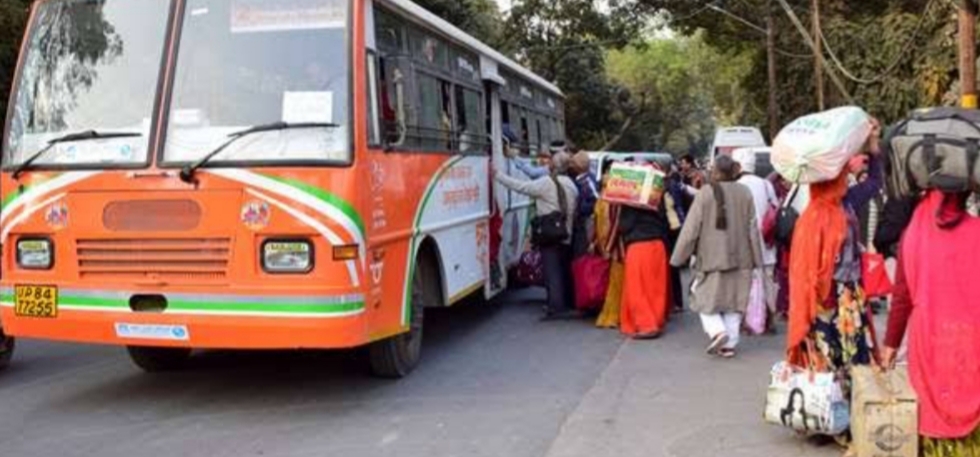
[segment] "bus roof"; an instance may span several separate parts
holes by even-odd
[[[557,86],[524,67],[448,22],[409,0],[380,0],[380,2],[389,4],[408,13],[418,21],[443,33],[453,39],[503,66],[512,72],[532,82],[556,96],[565,97]]]

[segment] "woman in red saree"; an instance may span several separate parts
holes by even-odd
[[[965,208],[967,194],[947,194],[932,190],[919,205],[905,234],[901,246],[893,310],[890,316],[882,362],[887,366],[893,365],[896,349],[901,345],[903,333],[908,330],[908,354],[910,379],[919,399],[919,432],[923,437],[923,456],[928,457],[980,456],[980,328],[980,289],[976,284],[976,273],[980,267],[980,219],[967,215]]]

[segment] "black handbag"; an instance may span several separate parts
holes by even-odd
[[[780,245],[786,247],[790,246],[792,239],[796,223],[799,217],[799,213],[792,205],[800,188],[796,186],[788,197],[786,203],[780,208],[776,218],[774,232],[775,241]]]
[[[563,187],[555,176],[550,177],[556,187],[559,201],[559,211],[552,212],[544,215],[537,216],[531,220],[532,236],[532,242],[538,246],[549,246],[559,244],[566,241],[570,236],[567,224],[567,215],[568,205],[565,191]]]

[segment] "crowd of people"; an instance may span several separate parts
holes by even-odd
[[[531,180],[520,180],[496,171],[496,179],[503,185],[534,198],[539,217],[558,211],[565,215],[569,238],[556,245],[541,245],[548,295],[545,319],[576,316],[570,266],[574,258],[589,254],[602,256],[610,262],[608,289],[595,324],[603,328],[615,328],[634,339],[654,339],[663,336],[670,313],[684,310],[684,286],[690,293],[689,308],[698,314],[707,339],[707,353],[720,358],[735,358],[754,281],[764,281],[767,298],[767,331],[772,334],[777,321],[786,321],[787,360],[797,366],[822,368],[836,373],[849,390],[850,368],[859,364],[893,368],[899,348],[908,334],[909,373],[920,402],[920,430],[924,456],[980,456],[980,316],[970,306],[980,302],[980,290],[970,283],[980,244],[980,219],[967,213],[968,193],[945,193],[931,189],[912,199],[884,199],[882,189],[885,178],[880,144],[881,127],[876,123],[867,143],[835,180],[795,187],[774,173],[766,179],[755,175],[755,154],[718,155],[707,174],[689,156],[669,166],[662,199],[645,208],[613,204],[599,198],[608,175],[608,166],[597,177],[590,173],[588,156],[561,142],[552,145],[543,166],[534,166],[526,159],[513,158]],[[863,252],[878,252],[898,260],[886,334],[879,345],[872,316],[877,309],[862,288],[862,256]],[[777,242],[764,234],[763,220],[784,208],[795,208],[799,215],[790,242]],[[692,283],[682,285],[680,271],[690,267]]]
[[[665,191],[659,201],[651,201],[648,207],[613,204],[599,198],[613,161],[607,162],[597,177],[591,172],[589,155],[563,142],[555,142],[534,161],[509,154],[516,168],[529,179],[521,179],[495,171],[496,180],[506,187],[534,198],[537,218],[557,213],[565,214],[569,237],[559,243],[534,243],[541,255],[547,299],[543,319],[590,316],[575,308],[570,265],[583,255],[597,255],[609,260],[609,278],[605,301],[597,311],[596,326],[617,329],[634,339],[655,339],[663,335],[670,313],[685,311],[681,271],[691,267],[694,279],[691,289],[691,309],[699,313],[709,340],[708,352],[725,358],[734,357],[752,280],[765,274],[764,267],[775,265],[775,251],[761,242],[761,221],[756,212],[779,205],[774,188],[769,182],[754,175],[755,156],[719,157],[710,175],[699,168],[692,157],[684,156],[666,170]],[[663,169],[665,164],[648,164]]]

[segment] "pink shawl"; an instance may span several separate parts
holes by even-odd
[[[967,216],[957,225],[948,229],[940,228],[936,222],[950,216],[964,216],[957,204],[958,197],[945,195],[934,191],[929,194],[918,207],[904,237],[902,258],[914,308],[909,328],[909,348],[910,378],[919,398],[920,434],[934,438],[960,438],[972,433],[980,423],[980,219]]]

